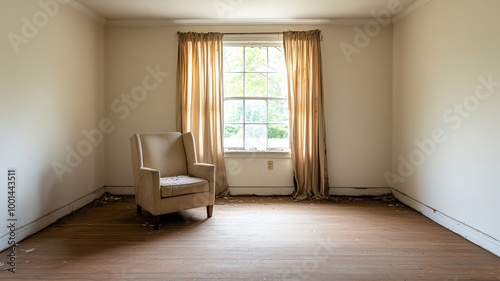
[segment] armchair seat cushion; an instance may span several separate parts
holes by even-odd
[[[160,183],[161,197],[163,198],[195,193],[208,192],[209,190],[209,182],[205,179],[198,178],[185,175],[178,176],[166,177],[160,178]]]

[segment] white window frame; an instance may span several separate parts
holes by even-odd
[[[282,35],[224,35],[223,47],[271,47],[276,46],[283,47]],[[234,124],[243,125],[243,146],[245,146],[246,139],[245,130],[245,125],[249,125],[256,124],[260,125],[265,124],[266,126],[276,124],[284,124],[284,122],[269,122],[268,118],[265,123],[258,123],[246,122],[245,117],[245,100],[266,100],[266,113],[267,111],[268,102],[273,100],[288,101],[288,97],[244,97],[246,96],[238,97],[225,97],[224,95],[223,100],[239,100],[243,101],[243,123],[226,123],[224,119],[224,129],[226,124]],[[266,136],[266,144],[267,150],[258,150],[234,148],[227,148],[224,144],[224,150],[225,154],[228,153],[282,153],[290,154],[290,148],[269,148],[269,140]],[[243,79],[245,79],[245,73],[270,73],[268,72],[247,72],[243,71]],[[224,72],[224,74],[228,72]]]

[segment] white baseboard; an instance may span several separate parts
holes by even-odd
[[[264,196],[279,195],[284,196],[291,195],[294,191],[294,187],[260,187],[229,187],[229,194],[233,196],[244,195],[251,195]],[[334,188],[330,188],[330,195],[335,196],[377,196],[391,193],[391,188],[349,188],[338,187]]]
[[[294,191],[294,187],[270,187],[260,186],[258,187],[229,187],[229,194],[233,196],[251,195],[264,196],[280,195],[283,196],[292,195],[293,191]]]
[[[103,195],[104,191],[104,188],[100,188],[95,191],[82,197],[51,212],[31,222],[21,226],[16,229],[16,243],[32,235],[45,228],[59,219],[86,205],[90,203],[95,199]],[[8,248],[9,248],[8,241],[9,236],[10,238],[10,232],[0,237],[0,252]]]
[[[330,195],[333,196],[378,196],[386,194],[391,194],[392,190],[391,188],[383,187],[377,188],[371,187],[373,188],[349,187],[337,187],[333,188],[330,188]]]
[[[437,223],[453,232],[454,232],[463,237],[471,242],[500,257],[500,241],[478,230],[455,219],[418,201],[403,193],[393,189],[393,194],[399,201],[421,213],[425,216]]]

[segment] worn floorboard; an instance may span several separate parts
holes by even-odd
[[[16,274],[0,270],[0,279],[5,280],[344,280],[500,280],[500,258],[471,243],[438,225],[416,212],[394,201],[363,198],[335,198],[330,202],[313,201],[294,202],[290,197],[242,197],[217,200],[213,217],[207,220],[205,207],[163,216],[159,231],[154,231],[150,225],[153,216],[146,212],[137,216],[133,197],[120,197],[116,200],[105,197],[59,221],[33,236],[20,242],[17,248]],[[0,260],[5,262],[8,251],[3,251]]]

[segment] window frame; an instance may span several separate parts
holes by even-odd
[[[224,115],[223,116],[223,126],[225,131],[226,125],[241,125],[243,130],[243,147],[227,147],[225,144],[225,137],[223,137],[223,143],[224,153],[283,153],[290,154],[289,123],[290,117],[288,112],[287,121],[280,122],[274,121],[269,121],[269,101],[285,101],[285,103],[288,107],[288,95],[287,91],[283,97],[275,97],[269,96],[269,74],[276,73],[287,74],[286,70],[281,72],[269,72],[269,51],[266,52],[266,71],[246,71],[245,66],[246,53],[244,47],[279,47],[283,48],[283,43],[281,37],[277,40],[273,38],[273,40],[258,38],[253,38],[249,39],[242,37],[237,37],[235,41],[232,35],[230,40],[223,39],[223,48],[228,47],[243,47],[243,71],[228,71],[224,70],[223,75],[230,73],[242,74],[243,84],[243,96],[235,96],[227,97],[224,93],[223,102],[223,113],[226,112],[225,101],[230,100],[242,101],[242,118],[242,122],[226,122]],[[246,125],[265,125],[267,130],[265,139],[266,143],[266,150],[251,149],[246,147]],[[246,84],[245,85],[246,74],[266,74],[266,96],[258,97],[245,96]],[[265,101],[266,118],[266,122],[246,122],[246,101],[250,101],[252,100],[258,100]],[[288,139],[287,147],[269,147],[269,125],[286,125],[287,129]]]

